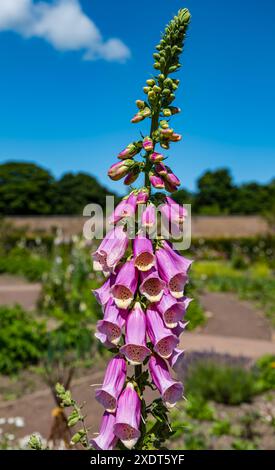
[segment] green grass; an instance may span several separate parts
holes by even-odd
[[[197,288],[203,290],[208,290],[218,292],[235,292],[242,299],[253,301],[258,308],[262,309],[275,327],[275,280],[271,270],[266,264],[262,263],[253,264],[248,268],[244,270],[235,268],[228,262],[220,261],[200,261],[193,264],[191,276]]]

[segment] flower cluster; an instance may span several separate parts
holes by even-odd
[[[180,68],[179,58],[190,17],[188,10],[184,9],[179,11],[167,27],[154,56],[155,62],[154,67],[160,74],[148,80],[144,91],[148,97],[147,101],[137,100],[138,111],[131,122],[140,122],[148,116],[151,120],[150,135],[129,144],[118,156],[119,162],[112,165],[108,174],[114,180],[124,179],[125,184],[131,185],[143,171],[145,175],[144,187],[132,190],[118,205],[108,220],[114,226],[107,234],[93,255],[94,269],[104,272],[107,280],[94,293],[103,310],[103,318],[98,322],[96,337],[115,354],[108,364],[103,384],[96,391],[96,398],[105,409],[100,428],[100,434],[90,442],[95,449],[111,450],[120,443],[130,449],[139,444],[144,436],[144,427],[148,413],[154,414],[143,398],[144,388],[148,385],[157,389],[160,393],[165,410],[174,406],[183,394],[183,384],[173,378],[170,371],[179,367],[184,354],[178,347],[181,334],[185,328],[184,316],[191,299],[184,296],[184,288],[188,280],[188,271],[192,262],[174,250],[171,243],[158,236],[153,239],[149,236],[149,229],[156,224],[156,202],[161,202],[160,213],[170,227],[183,224],[187,211],[165,194],[151,195],[151,186],[173,192],[179,187],[180,181],[168,166],[164,164],[165,156],[155,150],[156,144],[167,150],[172,142],[177,142],[182,138],[170,126],[168,119],[181,110],[172,104],[180,81],[167,76]],[[127,219],[135,219],[139,207],[142,214],[134,237],[129,238],[127,230]],[[127,373],[127,365],[135,366],[134,374]],[[140,153],[144,161],[139,162],[133,158]],[[149,373],[142,372],[142,365],[147,365]]]

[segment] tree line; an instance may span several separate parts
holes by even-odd
[[[81,172],[77,173],[65,173],[61,178],[57,179],[48,171],[33,163],[8,162],[0,165],[0,215],[81,215],[84,206],[89,203],[97,203],[104,206],[105,202],[105,196],[113,194],[94,177],[89,174]],[[235,184],[228,169],[223,168],[212,171],[207,171],[198,179],[196,191],[192,192],[182,189],[173,195],[174,199],[181,203],[192,203],[192,213],[205,215],[238,214],[271,214],[275,212],[275,178],[269,184],[261,184],[256,182],[246,183],[239,185]]]

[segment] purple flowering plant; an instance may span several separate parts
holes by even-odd
[[[133,190],[120,202],[108,220],[112,227],[93,254],[94,270],[102,271],[106,278],[104,284],[93,292],[102,307],[103,315],[97,326],[96,337],[113,355],[108,364],[102,385],[95,391],[95,397],[102,407],[102,419],[98,435],[89,441],[86,428],[73,435],[73,443],[81,442],[85,447],[103,450],[122,449],[159,449],[173,432],[169,422],[169,411],[183,396],[183,384],[173,378],[173,370],[179,369],[185,353],[179,349],[180,337],[185,328],[184,318],[190,299],[184,296],[184,287],[188,280],[188,271],[192,262],[178,253],[170,242],[158,236],[153,239],[149,238],[148,230],[156,221],[156,206],[161,205],[161,212],[168,225],[183,224],[186,216],[186,210],[166,194],[178,190],[181,181],[166,164],[167,157],[162,152],[182,138],[171,126],[170,118],[181,110],[172,104],[180,81],[173,76],[180,68],[179,60],[191,15],[187,9],[181,9],[167,26],[153,56],[156,74],[147,80],[144,89],[145,99],[136,101],[138,110],[131,121],[136,124],[146,119],[150,119],[150,130],[147,135],[129,144],[118,155],[118,161],[110,167],[108,174],[112,180],[124,179],[125,185],[132,185],[140,175],[144,173],[144,183],[142,187]],[[134,239],[128,237],[126,229],[127,219],[133,218],[141,204],[143,208],[140,227],[136,228]],[[145,403],[144,392],[147,387],[160,395],[150,403]],[[58,392],[65,400],[64,406],[70,406],[71,396],[59,385]],[[74,409],[71,421],[74,425],[78,420]],[[153,188],[165,191],[156,193]]]

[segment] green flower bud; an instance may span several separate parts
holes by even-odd
[[[160,125],[162,129],[166,129],[169,128],[169,125],[167,121],[165,120],[161,120],[160,123]]]
[[[148,97],[150,100],[151,101],[155,100],[156,96],[155,92],[152,90],[150,90],[148,94]]]
[[[153,87],[153,91],[156,93],[160,93],[161,92],[161,88],[159,86],[155,85]]]
[[[160,70],[161,66],[159,62],[155,62],[153,66],[154,66],[155,69]]]
[[[155,80],[153,79],[150,79],[146,80],[147,85],[149,85],[151,87],[155,85]]]
[[[139,109],[144,109],[145,106],[145,102],[142,100],[136,100],[136,104]]]
[[[172,114],[170,109],[169,108],[165,108],[164,110],[163,108],[163,115],[167,117],[170,117]]]
[[[171,93],[170,89],[166,88],[164,88],[162,92],[164,96],[169,96]]]
[[[160,56],[160,54],[159,53],[155,53],[154,52],[153,57],[155,60],[159,60]]]
[[[150,90],[150,88],[146,86],[144,86],[143,89],[144,93],[147,94],[148,94],[148,93]]]
[[[175,72],[178,68],[179,65],[174,65],[168,68],[170,74],[171,73]]]
[[[159,74],[158,76],[158,80],[161,81],[163,81],[165,77],[164,74]]]

